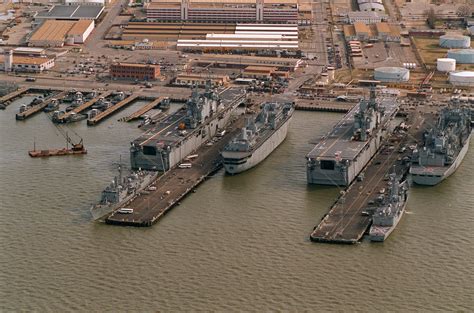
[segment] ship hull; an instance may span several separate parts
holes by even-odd
[[[438,184],[448,177],[454,173],[461,164],[469,148],[470,136],[469,136],[466,141],[463,147],[460,151],[457,157],[451,166],[441,167],[429,167],[421,166],[417,165],[410,168],[410,172],[413,182],[419,185],[426,185],[433,186]]]
[[[292,116],[291,116],[259,147],[254,151],[253,151],[251,155],[246,158],[244,163],[240,164],[226,164],[224,159],[224,167],[227,174],[234,175],[243,172],[252,168],[256,166],[270,155],[285,139],[287,135],[289,126]],[[232,157],[232,152],[223,152],[222,154],[224,158],[228,157]]]
[[[371,226],[369,233],[369,237],[370,241],[375,242],[381,242],[385,241],[394,230],[397,226],[403,215],[405,211],[406,205],[406,200],[401,209],[401,212],[395,220],[393,225],[391,226]]]

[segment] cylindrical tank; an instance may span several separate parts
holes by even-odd
[[[461,71],[459,72],[451,72],[449,76],[449,79],[450,83],[456,86],[467,86],[474,87],[474,71]]]
[[[458,49],[454,50],[449,50],[448,53],[448,58],[450,58],[455,59],[457,63],[462,64],[474,64],[474,49]]]
[[[408,81],[409,79],[409,70],[405,68],[397,67],[379,67],[374,70],[374,78],[375,80],[379,80],[383,82],[399,82]]]
[[[456,65],[456,61],[455,59],[447,58],[441,58],[437,59],[437,70],[441,72],[450,72],[455,71]]]
[[[13,51],[11,50],[5,50],[4,53],[4,68],[5,72],[9,72],[12,71],[13,65]]]
[[[439,44],[441,47],[450,48],[469,48],[471,43],[470,37],[466,36],[458,35],[453,35],[448,34],[441,36],[439,40]]]

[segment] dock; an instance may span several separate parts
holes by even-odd
[[[36,105],[29,107],[26,111],[19,113],[16,114],[16,119],[19,120],[24,120],[30,117],[46,108],[51,101],[58,98],[64,97],[67,93],[68,92],[64,91],[57,94],[55,94],[51,96],[47,99]]]
[[[346,190],[342,191],[340,196],[331,207],[328,213],[324,216],[319,224],[314,229],[310,236],[311,241],[328,243],[349,244],[354,244],[360,241],[371,224],[373,218],[366,212],[370,211],[370,201],[376,198],[381,190],[386,187],[387,183],[386,179],[387,175],[395,170],[397,173],[402,175],[407,173],[409,169],[409,163],[404,163],[403,158],[411,154],[410,148],[400,154],[400,148],[415,144],[422,139],[424,117],[416,116],[410,116],[412,126],[408,132],[392,134],[385,146],[380,149],[359,176],[365,177],[361,180],[357,179],[352,182]]]
[[[2,106],[0,106],[1,109],[5,109],[5,108],[9,103],[9,102],[15,98],[20,96],[25,93],[29,91],[30,88],[28,87],[24,87],[17,90],[2,97],[0,97],[0,104],[2,104]]]
[[[153,109],[161,103],[166,97],[159,97],[148,103],[143,106],[136,111],[131,114],[123,119],[123,121],[128,122],[135,120],[139,118],[144,114]]]
[[[92,126],[96,125],[114,113],[130,104],[134,101],[140,96],[136,94],[133,94],[102,112],[93,118],[87,120],[87,124],[88,126]]]
[[[243,118],[240,117],[229,126],[232,129],[218,141],[211,146],[204,145],[197,149],[195,153],[199,157],[185,162],[193,164],[191,168],[183,168],[175,167],[166,172],[161,176],[151,185],[157,189],[152,191],[146,191],[147,194],[142,194],[123,206],[125,208],[132,208],[134,213],[128,214],[123,214],[116,211],[104,219],[107,224],[126,226],[148,227],[154,224],[191,192],[208,177],[222,168],[222,164],[220,156],[220,152],[231,138],[236,135],[243,123]]]
[[[59,117],[58,120],[59,123],[66,122],[71,114],[77,114],[82,112],[86,110],[96,103],[101,98],[105,98],[111,94],[112,94],[112,91],[106,91],[98,96],[80,105],[69,112],[67,112]]]

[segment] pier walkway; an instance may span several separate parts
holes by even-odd
[[[417,115],[416,118],[413,114],[410,118],[412,126],[408,132],[392,134],[387,144],[382,147],[368,164],[361,174],[364,178],[362,181],[356,180],[343,192],[313,231],[310,236],[311,240],[317,242],[348,244],[355,244],[361,239],[373,220],[369,214],[370,206],[369,202],[379,196],[382,189],[386,189],[388,183],[386,177],[395,170],[399,174],[404,174],[408,172],[409,168],[409,164],[402,161],[404,157],[411,155],[411,150],[407,148],[404,152],[400,153],[400,148],[416,144],[422,137],[425,118]]]
[[[67,122],[71,114],[76,114],[80,113],[89,108],[97,102],[101,98],[105,98],[111,94],[112,94],[112,91],[106,91],[98,96],[80,105],[69,112],[67,112],[62,115],[58,118],[58,122]]]
[[[19,113],[16,114],[16,119],[19,120],[24,120],[28,118],[41,111],[48,106],[49,103],[55,99],[61,98],[65,96],[68,92],[64,91],[59,93],[51,96],[47,99],[36,105],[29,107],[26,111]]]
[[[137,197],[122,207],[133,208],[133,214],[121,214],[116,211],[108,216],[104,221],[108,224],[127,226],[150,226],[155,223],[177,204],[184,197],[208,177],[222,167],[222,163],[220,157],[220,153],[228,141],[239,132],[243,124],[243,117],[241,117],[228,126],[232,129],[218,141],[211,146],[205,145],[201,146],[196,152],[197,158],[184,162],[193,164],[191,168],[182,169],[177,167],[173,168],[158,178],[152,185],[157,190],[147,192]]]
[[[87,125],[90,126],[96,125],[117,111],[121,109],[130,104],[140,96],[136,94],[133,94],[102,112],[93,118],[87,120]]]
[[[9,102],[15,98],[20,96],[24,93],[28,92],[30,88],[28,87],[24,87],[1,97],[0,98],[0,104],[2,104],[2,106],[0,106],[0,108],[5,109],[5,108],[9,103]]]
[[[135,120],[139,118],[144,114],[153,109],[161,103],[166,97],[159,97],[154,100],[153,101],[146,104],[133,113],[123,119],[123,121],[127,122]]]

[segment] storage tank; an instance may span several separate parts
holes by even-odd
[[[449,48],[470,48],[470,46],[471,42],[470,37],[461,35],[452,35],[448,34],[440,37],[439,41],[439,45],[442,47]]]
[[[399,67],[379,67],[374,70],[374,78],[375,80],[379,80],[383,82],[399,82],[408,81],[409,79],[409,70],[405,68]]]
[[[451,58],[438,58],[437,61],[437,70],[441,72],[450,72],[455,71],[456,65],[456,60]]]
[[[455,59],[457,63],[462,64],[474,64],[474,49],[458,49],[454,50],[449,50],[448,53],[448,58],[450,58]]]
[[[461,71],[459,72],[451,72],[449,76],[449,79],[450,83],[456,86],[467,86],[474,87],[474,71]]]

